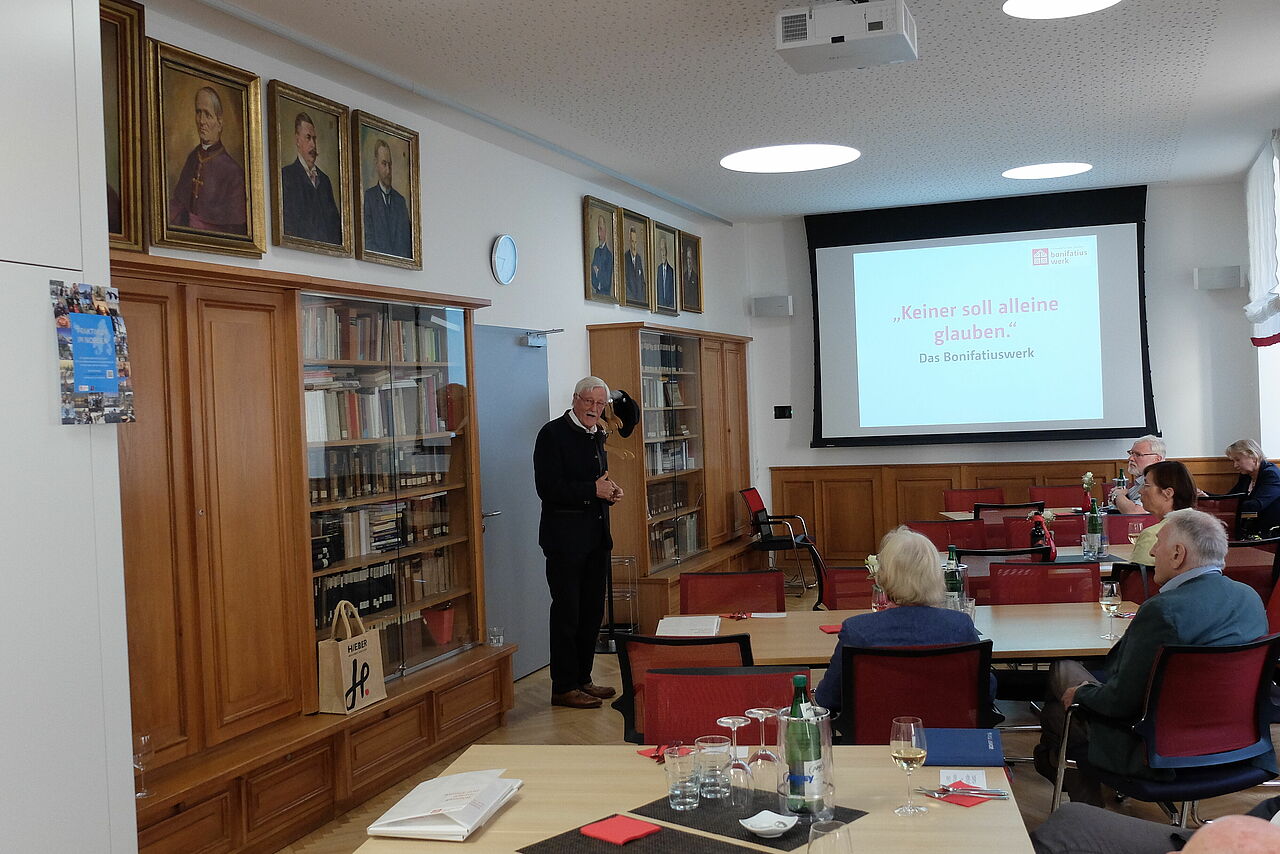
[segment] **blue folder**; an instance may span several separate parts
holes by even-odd
[[[925,728],[927,744],[927,756],[924,765],[956,767],[991,767],[1004,765],[1004,757],[1000,733],[993,729]]]

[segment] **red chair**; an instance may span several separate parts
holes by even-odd
[[[1048,508],[1067,508],[1087,510],[1090,508],[1090,500],[1093,496],[1078,485],[1076,486],[1030,486],[1028,492],[1030,501],[1043,501]]]
[[[993,504],[975,503],[973,508],[974,520],[981,519],[986,526],[987,548],[1005,548],[1009,546],[1004,539],[1003,519],[1008,518],[1024,518],[1032,512],[1043,514],[1045,504],[1041,501],[1012,504]]]
[[[988,601],[977,603],[995,605],[1064,603],[1072,602],[1098,602],[1100,583],[1099,565],[1095,563],[1068,564],[1044,563],[1023,563],[994,563],[990,565]]]
[[[1209,513],[1221,520],[1226,527],[1229,539],[1234,539],[1238,536],[1240,505],[1241,500],[1248,497],[1246,493],[1231,493],[1233,494],[1213,495],[1198,498],[1195,505],[1196,509]]]
[[[1280,574],[1280,552],[1277,548],[1280,543],[1280,537],[1266,539],[1235,541],[1229,541],[1227,555],[1224,567],[1224,575],[1253,587],[1258,593],[1263,602],[1268,602],[1276,585],[1277,578]]]
[[[797,515],[769,515],[757,488],[751,487],[739,491],[748,509],[750,523],[757,538],[753,546],[756,550],[771,552],[790,552],[795,559],[799,583],[806,589],[813,586],[805,580],[803,565],[797,553],[802,549],[808,552],[816,575],[818,562],[820,561],[815,542],[807,530],[807,526],[803,518]],[[801,530],[797,535],[793,522],[798,523]]]
[[[1108,514],[1103,517],[1104,523],[1104,529],[1109,543],[1124,543],[1129,542],[1129,525],[1133,522],[1141,522],[1144,529],[1159,522],[1158,518],[1151,514]]]
[[[610,706],[623,715],[625,741],[644,745],[644,697],[647,675],[650,670],[675,667],[740,667],[753,665],[749,634],[739,634],[711,637],[656,637],[621,633],[615,637],[623,692]]]
[[[809,669],[801,666],[758,666],[754,667],[686,668],[650,670],[647,675],[644,696],[645,743],[661,745],[678,741],[691,745],[701,735],[726,733],[716,722],[718,718],[728,715],[742,715],[745,709],[757,707],[780,708],[789,705],[793,691],[792,677],[797,674],[809,675]],[[739,745],[760,744],[759,722],[754,721],[738,730]]]
[[[986,604],[985,600],[989,599],[989,568],[992,563],[1009,562],[1027,562],[1044,563],[1049,561],[1050,550],[1048,546],[1011,549],[957,550],[958,561],[967,567],[968,595],[977,600],[978,604]]]
[[[1268,631],[1274,634],[1280,633],[1280,583],[1272,591],[1272,593],[1266,604],[1266,610],[1268,621]]]
[[[1083,516],[1074,516],[1059,515],[1048,526],[1051,530],[1055,544],[1059,547],[1079,546],[1082,540],[1085,524]],[[1026,548],[1031,546],[1030,535],[1033,523],[1031,520],[1008,517],[1003,520],[1005,542],[1007,548]]]
[[[842,647],[841,711],[836,724],[850,744],[886,744],[889,734],[890,723],[894,717],[907,715],[919,717],[932,727],[949,728],[989,728],[995,724],[990,695],[990,662],[993,641],[988,640],[974,643],[942,646],[901,648]]]
[[[971,548],[980,549],[987,548],[986,527],[980,520],[970,519],[961,521],[949,520],[910,521],[905,523],[906,527],[927,537],[941,551],[946,551],[951,544],[961,548]]]
[[[1268,720],[1271,712],[1270,688],[1276,658],[1280,651],[1280,635],[1270,635],[1250,643],[1230,646],[1165,646],[1157,653],[1140,718],[1130,721],[1108,720],[1110,725],[1130,728],[1144,742],[1148,767],[1175,771],[1172,782],[1127,778],[1089,765],[1085,754],[1067,755],[1067,739],[1062,739],[1051,809],[1056,811],[1061,799],[1063,777],[1069,760],[1123,795],[1149,802],[1181,804],[1176,816],[1179,826],[1184,827],[1198,800],[1245,790],[1276,776],[1272,772],[1252,767],[1249,760],[1273,752]],[[1090,720],[1101,718],[1077,703],[1068,709],[1065,731],[1069,731],[1074,717],[1084,715]]]
[[[812,610],[847,610],[871,608],[872,590],[873,585],[868,570],[864,567],[827,567],[820,560],[818,575],[818,598]]]
[[[999,487],[987,488],[948,489],[943,491],[944,511],[971,511],[975,503],[1004,504],[1004,496],[1003,489]]]
[[[784,581],[782,572],[775,570],[764,571],[684,573],[679,576],[680,588],[680,614],[720,614],[738,612],[780,612],[785,610]]]

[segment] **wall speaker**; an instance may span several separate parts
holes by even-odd
[[[1213,290],[1237,288],[1243,286],[1243,278],[1240,265],[1232,266],[1198,267],[1194,269],[1193,278],[1194,288],[1201,290]]]
[[[788,317],[793,315],[792,298],[789,294],[785,296],[770,296],[754,298],[752,302],[752,312],[755,317]]]

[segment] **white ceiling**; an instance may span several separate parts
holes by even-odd
[[[596,162],[636,183],[731,221],[768,219],[801,214],[1140,183],[1221,181],[1239,178],[1280,119],[1280,0],[1127,0],[1101,13],[1058,21],[1024,21],[1003,15],[1000,0],[906,0],[918,24],[919,61],[884,67],[801,75],[774,52],[775,12],[807,4],[797,0],[524,0],[208,0],[274,22],[303,42],[322,45],[419,84],[421,88]],[[769,176],[728,172],[717,165],[723,155],[748,146],[810,141],[850,144],[864,153],[852,164],[812,173]],[[1012,165],[1061,160],[1092,162],[1095,170],[1080,176],[1031,182],[1005,180],[999,173]]]

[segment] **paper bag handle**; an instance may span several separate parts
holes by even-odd
[[[331,626],[330,635],[332,640],[339,641],[348,639],[354,636],[364,634],[366,630],[356,607],[349,600],[341,600],[336,606]],[[352,633],[352,621],[359,630]],[[339,636],[339,627],[343,630],[343,634]]]

